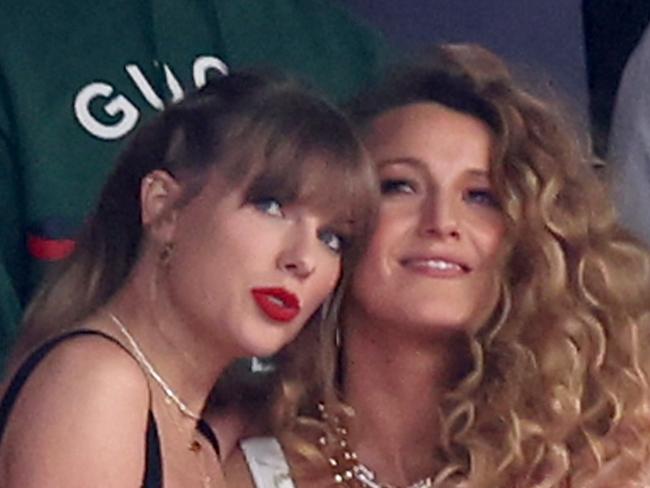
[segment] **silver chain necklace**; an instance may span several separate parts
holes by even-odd
[[[106,311],[109,317],[128,341],[138,362],[139,362],[146,372],[160,387],[165,395],[165,401],[169,404],[173,403],[179,410],[182,414],[196,421],[200,420],[201,416],[196,413],[185,404],[156,370],[146,357],[139,345],[123,323],[111,311]]]
[[[386,484],[376,481],[376,475],[372,470],[362,463],[359,463],[352,468],[355,479],[368,488],[396,488],[392,485]],[[406,488],[432,488],[433,485],[431,477],[427,477],[408,485]]]

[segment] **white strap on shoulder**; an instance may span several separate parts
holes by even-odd
[[[283,451],[277,439],[273,437],[254,437],[239,442],[254,481],[256,488],[296,488],[291,478],[289,466]]]

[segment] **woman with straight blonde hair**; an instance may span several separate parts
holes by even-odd
[[[309,349],[305,345],[282,364],[273,430],[280,443],[269,437],[245,440],[228,464],[227,476],[235,486],[335,486],[356,487],[586,488],[635,486],[649,453],[648,369],[650,337],[650,257],[646,248],[618,225],[605,187],[592,169],[592,156],[555,107],[518,85],[503,62],[487,50],[474,45],[441,45],[423,62],[398,71],[356,103],[353,111],[379,174],[382,195],[377,228],[343,296],[339,316],[325,327],[319,340],[301,339],[322,352],[319,381],[302,373]]]
[[[139,130],[123,152],[73,253],[60,273],[45,284],[30,307],[24,322],[24,334],[0,402],[0,481],[1,487],[210,487],[223,486],[217,438],[204,420],[202,412],[208,393],[226,366],[239,357],[273,354],[292,339],[308,321],[317,322],[322,315],[320,309],[359,254],[372,223],[376,205],[376,183],[368,157],[346,118],[337,110],[292,81],[247,73],[235,73],[212,80],[197,92],[172,105]]]

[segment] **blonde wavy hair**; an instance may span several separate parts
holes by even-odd
[[[361,129],[370,130],[373,118],[390,109],[416,102],[435,102],[484,121],[494,133],[491,175],[508,227],[506,257],[500,279],[501,297],[489,321],[468,341],[472,362],[467,374],[450,389],[438,407],[442,419],[441,455],[444,466],[435,476],[435,486],[507,487],[555,487],[624,486],[635,481],[647,458],[650,439],[648,370],[650,358],[650,256],[646,247],[618,225],[606,187],[592,167],[593,159],[586,140],[582,140],[559,108],[524,89],[496,55],[476,45],[459,44],[438,46],[425,60],[393,74],[355,104],[352,110]],[[338,322],[337,309],[324,325],[318,340],[299,350],[284,372],[281,399],[276,405],[276,428],[285,442],[312,460],[318,460],[317,450],[309,447],[300,434],[307,425],[326,432],[326,426],[316,420],[314,398],[323,398],[331,411],[344,416],[350,412],[337,398],[337,362],[331,339]],[[297,370],[313,359],[314,347],[321,347],[321,363],[302,375]],[[314,373],[323,374],[326,380],[312,380]],[[605,474],[615,484],[602,484]]]

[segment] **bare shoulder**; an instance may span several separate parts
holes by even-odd
[[[18,400],[25,407],[30,405],[37,408],[41,401],[48,401],[48,411],[51,406],[65,403],[78,404],[81,397],[92,404],[101,402],[92,399],[102,400],[111,397],[110,405],[117,406],[121,403],[138,400],[143,404],[148,402],[148,390],[146,377],[133,357],[117,344],[100,336],[89,335],[70,338],[53,348],[41,361],[32,372],[19,395]],[[20,408],[15,409],[20,412]]]
[[[240,488],[254,488],[254,483],[243,452],[239,446],[233,448],[223,464],[224,475],[228,486],[234,486]]]
[[[0,476],[7,487],[58,486],[137,486],[141,480],[144,467],[145,436],[149,402],[149,392],[146,379],[138,365],[129,354],[116,344],[97,336],[79,336],[65,341],[52,349],[34,370],[23,387],[11,412],[0,448]]]

